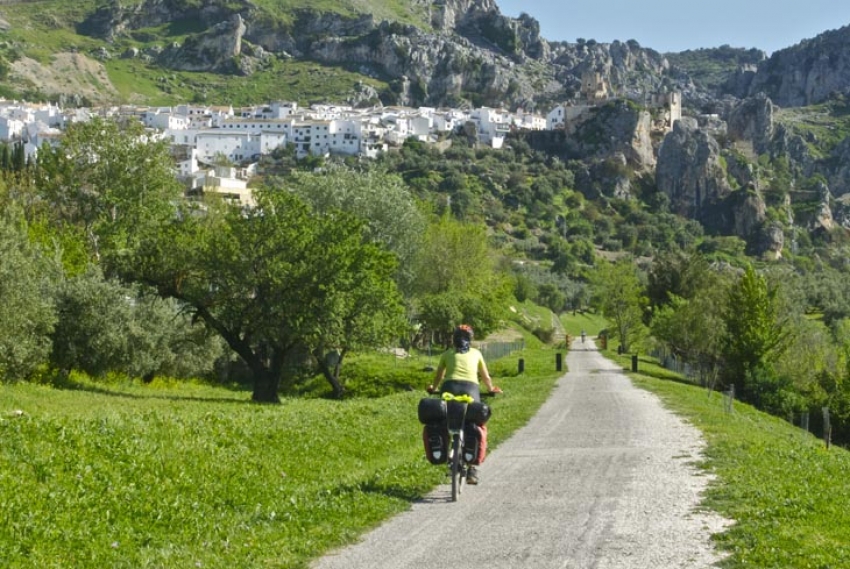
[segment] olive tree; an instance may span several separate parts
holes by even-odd
[[[191,326],[191,320],[174,301],[160,298],[139,286],[124,284],[115,279],[105,279],[98,266],[90,266],[86,272],[66,278],[59,284],[56,296],[58,320],[52,335],[51,361],[54,367],[63,371],[80,370],[96,377],[112,372],[124,373],[134,377],[150,378],[160,374],[173,377],[194,377],[211,375],[217,358],[224,354],[220,343],[205,333],[202,326]]]
[[[403,315],[401,296],[393,279],[396,263],[392,253],[365,238],[365,224],[350,214],[334,210],[319,214],[291,192],[265,187],[255,192],[257,206],[248,210],[222,204],[209,204],[201,211],[184,211],[140,242],[138,247],[118,267],[125,278],[148,284],[165,297],[175,298],[218,335],[239,355],[253,375],[255,402],[279,402],[278,389],[293,376],[289,372],[304,349],[316,353],[332,347],[343,351],[357,347],[380,346],[399,333]],[[325,374],[336,396],[343,396],[344,386],[337,375]]]
[[[323,215],[335,211],[346,211],[365,221],[364,233],[367,240],[380,244],[395,255],[398,261],[396,279],[402,291],[409,295],[414,285],[413,260],[422,246],[422,240],[426,222],[411,194],[400,177],[377,169],[360,172],[336,165],[316,173],[295,172],[284,180],[277,181],[276,185],[293,192],[310,205],[315,213]]]
[[[174,212],[174,204],[182,195],[182,189],[173,172],[173,162],[166,140],[152,140],[138,121],[122,123],[94,117],[91,121],[72,124],[64,133],[58,145],[54,147],[45,144],[39,151],[34,177],[36,188],[46,207],[48,219],[58,226],[69,225],[77,227],[85,235],[91,257],[98,260],[105,249],[124,250],[153,230]]]
[[[12,381],[26,378],[36,371],[39,366],[47,362],[51,347],[50,334],[56,321],[53,293],[54,282],[59,272],[58,264],[29,241],[26,222],[16,208],[6,208],[0,214],[0,295],[0,380]]]

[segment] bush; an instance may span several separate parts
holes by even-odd
[[[56,320],[53,298],[51,273],[57,274],[59,269],[42,255],[40,250],[28,241],[26,225],[7,209],[0,216],[0,313],[0,371],[0,380],[11,381],[25,379],[47,361],[51,346],[50,335]]]

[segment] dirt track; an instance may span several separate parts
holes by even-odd
[[[656,397],[634,387],[619,367],[602,357],[588,340],[586,348],[577,339],[566,359],[569,373],[562,377],[552,395],[529,424],[491,453],[481,471],[481,485],[465,488],[459,503],[450,503],[448,485],[441,486],[428,497],[364,537],[361,543],[328,555],[311,566],[317,569],[371,569],[518,568],[673,569],[710,567],[721,558],[710,546],[709,534],[722,530],[726,522],[712,513],[697,511],[701,493],[710,480],[692,464],[699,459],[702,444],[699,432],[663,408]]]

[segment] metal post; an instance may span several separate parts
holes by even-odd
[[[522,374],[524,371],[525,366],[525,362],[523,358],[518,359],[518,373]]]
[[[733,412],[733,404],[735,397],[735,387],[732,383],[728,391],[724,392],[724,396],[725,412]]]
[[[556,353],[556,371],[562,371],[562,354],[560,353]]]
[[[830,416],[830,412],[828,407],[824,407],[822,408],[824,423],[824,439],[827,449],[829,449],[831,445],[831,431]]]

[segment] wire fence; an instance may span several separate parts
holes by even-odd
[[[696,365],[659,350],[650,353],[663,367],[681,375],[691,382],[707,388],[710,395],[714,390],[718,370],[716,366]],[[832,429],[830,411],[829,407],[823,407],[820,414],[815,414],[813,418],[809,412],[790,412],[786,418],[789,423],[800,428],[804,435],[813,434],[821,436],[827,448],[830,448],[832,441]],[[736,396],[736,389],[734,383],[721,392],[724,411],[728,413],[733,413]]]
[[[479,348],[486,360],[490,361],[499,359],[510,355],[525,348],[525,344],[524,340],[516,340],[518,341],[503,342],[482,343]]]
[[[398,366],[403,360],[422,362],[428,367],[433,368],[446,348],[442,346],[432,346],[428,345],[422,350],[409,351],[402,348],[391,348],[380,351],[393,359]],[[500,342],[483,342],[477,345],[482,354],[488,362],[500,359],[525,349],[525,340],[520,340]]]

